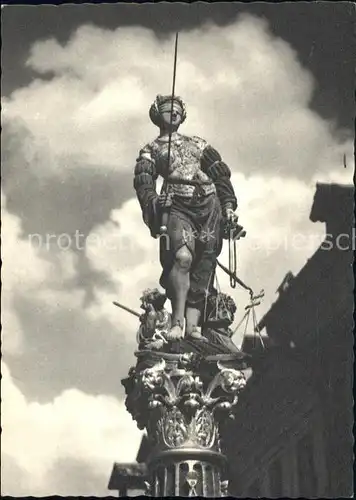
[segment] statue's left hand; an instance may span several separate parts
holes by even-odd
[[[224,238],[227,238],[231,237],[237,239],[241,238],[246,236],[246,232],[243,227],[238,224],[238,216],[231,207],[226,207],[223,213],[224,217]]]

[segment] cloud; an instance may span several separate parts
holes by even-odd
[[[117,297],[116,291],[101,293],[99,289],[91,307],[85,306],[85,293],[78,287],[66,288],[66,282],[73,281],[76,275],[76,255],[72,250],[52,252],[45,248],[34,248],[30,241],[21,239],[21,223],[18,218],[7,212],[5,199],[3,197],[2,216],[2,229],[6,237],[3,243],[2,259],[3,263],[3,292],[2,297],[3,319],[3,354],[17,380],[18,386],[28,398],[43,401],[49,400],[67,388],[77,387],[86,392],[94,394],[112,394],[122,397],[122,389],[118,382],[134,362],[135,332],[137,320],[128,331],[127,322],[120,314],[114,316],[115,309],[111,301]],[[113,309],[111,315],[107,313],[107,309]],[[117,280],[118,290],[121,283]]]
[[[139,148],[157,134],[148,117],[148,108],[157,92],[169,92],[171,83],[173,37],[157,38],[152,31],[138,27],[121,27],[115,30],[108,30],[92,25],[84,25],[77,29],[66,44],[60,44],[55,38],[39,41],[32,45],[26,65],[39,75],[32,83],[13,92],[11,96],[3,99],[3,157],[4,189],[9,198],[8,210],[22,218],[24,234],[37,233],[42,235],[67,233],[72,236],[77,231],[86,236],[98,225],[109,219],[111,210],[116,209],[133,196],[132,171]],[[333,124],[322,119],[308,107],[316,87],[311,74],[301,66],[296,53],[288,43],[271,35],[267,22],[244,14],[235,22],[223,28],[210,24],[180,34],[177,91],[187,101],[188,119],[182,130],[187,133],[201,135],[217,147],[234,172],[249,175],[292,177],[307,181],[342,167],[343,155],[352,163],[353,140],[341,139]],[[95,286],[112,286],[110,275],[94,273],[83,253],[78,253],[77,268],[80,283],[91,301]]]
[[[116,294],[98,294],[92,307],[84,307],[84,293],[79,289],[68,290],[64,285],[65,281],[73,279],[76,273],[74,251],[56,252],[31,245],[30,241],[21,238],[22,224],[18,217],[8,213],[6,196],[2,196],[2,229],[4,235],[2,250],[2,312],[2,349],[4,362],[2,366],[2,492],[9,495],[92,495],[105,496],[113,462],[134,460],[141,435],[124,406],[120,381],[134,362],[136,321],[129,323],[124,315],[117,314],[111,303]]]
[[[38,76],[32,83],[13,92],[11,96],[3,99],[4,190],[9,196],[8,210],[22,218],[24,233],[56,234],[81,232],[85,237],[98,225],[109,219],[111,210],[117,209],[134,195],[132,187],[132,170],[138,151],[143,144],[153,138],[156,132],[148,117],[148,108],[157,92],[169,92],[171,83],[173,37],[157,38],[151,30],[138,27],[120,27],[114,31],[85,24],[77,29],[66,44],[60,44],[55,38],[38,41],[32,46],[26,63]],[[284,41],[271,34],[265,21],[244,14],[235,22],[223,28],[211,24],[181,33],[179,47],[177,90],[187,102],[188,119],[182,130],[187,133],[201,135],[217,147],[234,172],[249,175],[292,177],[307,181],[342,167],[343,154],[352,162],[353,141],[341,139],[333,124],[322,119],[308,107],[313,94],[317,89],[312,76],[298,61],[297,53]],[[95,286],[112,287],[111,275],[96,273],[81,251],[77,260],[78,281],[92,301]]]
[[[37,41],[30,49],[27,65],[37,77],[26,87],[20,88],[3,100],[2,166],[5,202],[2,206],[3,229],[3,353],[8,369],[4,367],[5,406],[3,483],[8,494],[101,494],[114,460],[134,458],[138,442],[135,429],[121,403],[123,394],[119,381],[134,361],[136,318],[112,305],[114,299],[137,310],[142,289],[156,285],[160,273],[157,244],[144,225],[132,186],[132,171],[139,149],[158,133],[148,119],[148,109],[156,94],[170,92],[173,38],[158,39],[152,31],[137,27],[106,30],[93,25],[80,26],[67,43],[61,44],[55,39]],[[288,270],[297,272],[315,249],[325,229],[308,221],[316,180],[351,182],[352,141],[308,108],[316,85],[311,74],[302,67],[294,50],[286,42],[273,36],[264,20],[242,15],[236,22],[222,28],[210,24],[180,34],[177,89],[187,103],[188,119],[181,132],[200,135],[210,141],[220,152],[233,171],[233,180],[239,201],[240,219],[249,235],[238,244],[239,275],[257,291],[265,287],[266,297],[261,313],[271,305],[277,286]],[[247,299],[246,293],[237,289],[234,293],[241,314]],[[28,239],[34,232],[43,244],[35,246]],[[228,280],[219,273],[220,284],[228,292]],[[74,237],[79,233],[86,244],[78,248]],[[305,238],[303,244],[294,242],[296,232]],[[66,250],[58,244],[66,238],[71,241]],[[73,472],[64,486],[61,474]],[[341,164],[346,153],[348,169]],[[226,245],[221,260],[227,262]]]
[[[103,396],[89,396],[75,389],[66,390],[47,404],[30,403],[17,388],[6,365],[2,362],[2,456],[4,463],[2,470],[2,492],[7,495],[33,495],[40,496],[56,494],[63,495],[91,495],[104,496],[108,494],[107,486],[114,461],[134,460],[141,435],[122,403],[113,397]]]
[[[6,209],[6,197],[1,192],[1,205],[2,233],[7,236],[2,240],[2,298],[1,296],[3,314],[2,319],[3,332],[2,337],[3,342],[2,346],[3,352],[22,353],[22,339],[23,333],[16,315],[13,309],[13,302],[15,298],[16,291],[21,288],[23,293],[30,295],[41,283],[45,277],[51,274],[51,265],[39,258],[30,246],[25,242],[20,240],[21,228],[21,223],[18,218],[8,213]]]
[[[211,25],[181,33],[178,59],[177,92],[182,94],[188,105],[186,132],[200,134],[217,144],[234,169],[246,173],[253,171],[309,178],[316,172],[338,166],[340,151],[350,153],[350,144],[338,143],[332,135],[334,131],[331,125],[308,108],[315,86],[312,76],[299,62],[295,51],[284,41],[273,36],[263,20],[244,15],[236,22],[224,28]],[[61,45],[54,39],[38,42],[32,46],[27,65],[42,76],[50,74],[52,78],[39,78],[27,87],[15,91],[10,98],[4,99],[3,112],[5,120],[21,119],[37,140],[45,144],[56,158],[76,158],[83,169],[87,165],[99,165],[107,171],[114,166],[121,171],[131,171],[140,144],[154,135],[154,129],[147,116],[148,108],[157,92],[169,92],[171,82],[173,38],[157,39],[151,30],[129,27],[107,30],[91,25],[79,27],[65,46]],[[58,164],[59,171],[65,171],[72,165],[68,160]]]

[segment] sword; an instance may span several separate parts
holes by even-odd
[[[118,307],[126,311],[135,316],[140,318],[141,316],[141,314],[128,307],[123,305],[119,303],[114,301],[113,304]]]
[[[169,171],[170,161],[171,144],[172,132],[172,121],[173,109],[175,90],[176,70],[177,60],[178,36],[178,31],[176,34],[175,42],[174,61],[173,74],[172,93],[171,100],[170,121],[170,125],[168,147],[168,167],[167,171]],[[162,216],[160,230],[160,234],[164,234],[167,233],[167,229],[169,214],[169,208],[165,206],[162,212]],[[168,194],[168,187],[166,183],[164,183],[162,191]]]

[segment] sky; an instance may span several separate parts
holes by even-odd
[[[257,291],[265,289],[265,299],[258,312],[260,317],[277,298],[276,290],[288,270],[297,274],[325,236],[325,225],[308,221],[317,181],[351,183],[353,175],[353,7],[351,3],[220,4],[98,5],[43,7],[8,6],[2,10],[2,128],[2,354],[2,495],[107,495],[107,484],[114,461],[134,461],[141,435],[124,406],[121,381],[134,361],[136,319],[111,305],[114,299],[138,310],[141,290],[156,286],[160,273],[157,244],[144,225],[131,183],[138,150],[158,134],[148,117],[148,109],[156,94],[170,92],[175,30],[180,31],[176,91],[186,102],[188,115],[181,132],[202,136],[217,149],[230,167],[238,201],[240,222],[247,229],[247,237],[238,244],[238,275]],[[234,290],[240,318],[248,298],[243,290]],[[228,293],[228,280],[219,274],[219,285]],[[239,331],[234,338],[239,345],[242,339]],[[226,247],[220,261],[227,263]]]

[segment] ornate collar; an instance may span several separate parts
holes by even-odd
[[[182,139],[182,135],[177,132],[173,132],[171,137],[171,141],[174,142],[175,142]],[[164,143],[168,143],[169,139],[169,135],[167,134],[168,135],[160,136],[156,140]]]

